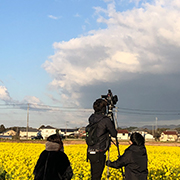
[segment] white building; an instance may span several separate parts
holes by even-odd
[[[152,135],[145,131],[134,131],[131,133],[135,133],[136,132],[141,134],[145,139],[146,140],[154,140],[154,139],[153,135]]]
[[[51,135],[54,134],[56,134],[56,128],[49,126],[45,126],[47,127],[43,127],[39,129],[41,132],[41,136],[42,134],[43,139],[45,139]]]
[[[13,130],[7,130],[1,133],[0,134],[0,135],[7,136],[15,136],[16,134],[17,133]]]
[[[154,139],[153,135],[149,134],[145,134],[145,140],[154,140]]]
[[[178,139],[178,132],[175,130],[165,130],[167,131],[163,131],[161,134],[160,141],[177,141]]]
[[[30,139],[35,136],[37,136],[38,130],[39,129],[29,128],[28,131],[24,128],[25,129],[20,129],[19,135],[21,139],[26,138],[27,138],[28,135],[28,139]]]
[[[78,132],[79,129],[78,128],[74,129],[61,129],[63,128],[59,129],[59,133],[63,135],[68,137],[68,136],[72,135],[73,136],[79,134],[79,130]]]
[[[129,134],[128,130],[117,130],[117,139],[120,140],[128,140],[129,138],[128,134]]]

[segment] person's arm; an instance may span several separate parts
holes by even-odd
[[[106,122],[106,128],[107,128],[109,132],[112,137],[116,137],[117,136],[117,132],[113,123],[108,117],[106,120],[107,124]]]
[[[67,156],[64,152],[59,151],[57,154],[56,163],[57,168],[59,173],[62,175],[63,175],[68,167],[69,165],[70,167],[70,162]]]
[[[124,151],[126,152],[115,161],[111,162],[110,160],[106,161],[106,165],[110,167],[115,168],[117,169],[122,167],[125,166],[131,162],[131,152],[127,150],[128,151]]]
[[[37,162],[34,169],[33,174],[35,175],[39,174],[37,175],[41,176],[41,172],[44,170],[44,166],[46,159],[45,152],[43,151],[40,155],[38,160],[37,161]]]
[[[62,179],[70,180],[71,179],[73,175],[73,171],[71,165],[69,165],[64,173],[62,177]]]
[[[73,171],[69,160],[66,154],[64,153],[59,153],[61,154],[59,164],[59,169],[58,173],[59,177],[63,178],[61,179],[69,180],[71,179],[73,175]]]

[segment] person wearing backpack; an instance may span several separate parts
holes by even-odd
[[[108,149],[109,149],[110,143],[110,136],[115,137],[117,136],[117,132],[113,123],[108,116],[104,115],[106,114],[106,109],[107,103],[105,100],[101,99],[97,99],[93,104],[94,113],[88,118],[89,124],[86,128],[86,133],[88,134],[86,137],[86,142],[88,146],[87,151],[87,161],[88,159],[90,160],[91,170],[91,179],[94,180],[100,180],[104,169],[106,160],[106,156],[105,154]],[[90,126],[92,126],[95,125],[96,127],[93,137],[89,137],[92,136],[87,132]]]

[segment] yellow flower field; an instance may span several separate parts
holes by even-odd
[[[19,180],[33,180],[33,170],[38,158],[40,154],[44,149],[45,145],[41,144],[25,143],[12,143],[0,142],[0,169],[1,167],[7,172],[6,179]],[[148,179],[151,180],[180,180],[180,147],[156,146],[146,146],[148,154],[148,166],[149,172]],[[86,161],[86,145],[70,145],[65,147],[65,152],[68,156],[72,166],[74,174],[73,180],[82,180],[80,179],[86,180],[90,179],[90,163]],[[110,180],[121,179],[121,174],[120,170],[109,168]],[[110,150],[110,160],[115,160],[117,157],[117,149],[113,144]],[[105,167],[103,174],[102,179],[106,179],[107,173],[107,167]],[[127,147],[127,146],[123,145],[120,147],[121,155]]]

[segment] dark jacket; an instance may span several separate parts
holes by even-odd
[[[38,160],[33,173],[34,173],[35,177],[34,180],[59,180],[62,179],[58,177],[64,176],[63,175],[70,166],[70,163],[67,156],[64,152],[60,151],[50,151],[44,150],[41,154]],[[44,173],[45,167],[46,166],[46,170]],[[47,163],[47,167],[46,164],[46,162]],[[71,178],[72,177],[68,178],[71,179]],[[44,176],[44,179],[43,178]]]
[[[126,180],[147,180],[148,171],[147,166],[147,154],[146,149],[144,145],[140,146],[135,145],[131,145],[125,150],[124,154],[115,161],[114,162],[110,162],[109,161],[108,166],[115,168],[120,168],[124,166],[125,166],[125,176]]]
[[[99,140],[100,141],[96,142],[98,143],[92,146],[89,146],[88,149],[101,150],[106,151],[108,148],[110,143],[109,138],[109,133],[112,137],[116,137],[117,136],[117,132],[112,122],[109,117],[102,114],[95,113],[93,114],[89,117],[89,122],[90,124],[94,124],[94,123],[98,122],[98,127],[97,136]]]

